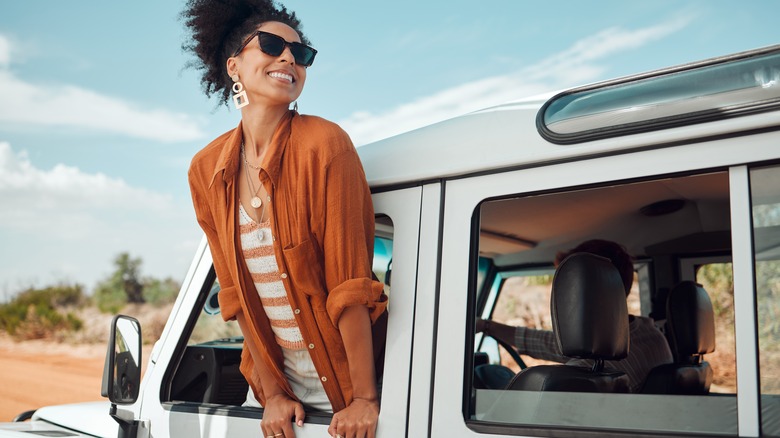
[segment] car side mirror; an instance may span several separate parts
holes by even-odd
[[[135,318],[123,315],[116,315],[112,322],[104,369],[101,393],[102,397],[108,397],[112,403],[125,405],[135,403],[138,397],[141,378],[141,325]]]

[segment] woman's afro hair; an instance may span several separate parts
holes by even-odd
[[[277,21],[288,25],[296,31],[304,44],[311,44],[302,33],[302,26],[295,14],[273,0],[188,0],[185,9],[180,16],[188,29],[190,38],[181,46],[184,50],[195,54],[198,58],[187,63],[187,67],[193,67],[202,72],[201,83],[204,93],[210,97],[214,94],[219,95],[219,104],[226,104],[230,96],[232,82],[227,72],[226,61],[242,43],[243,39],[264,22]]]

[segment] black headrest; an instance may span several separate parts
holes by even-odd
[[[553,328],[562,354],[568,357],[613,360],[617,360],[627,357],[629,342],[628,314],[624,286],[619,272],[609,259],[589,253],[574,253],[563,260],[557,268],[553,280],[551,302],[551,312]]]
[[[692,281],[683,281],[674,287],[670,292],[667,299],[667,325],[671,335],[672,350],[675,350],[678,358],[689,356],[709,353],[715,351],[715,336],[714,313],[711,301],[705,289],[700,285]]]

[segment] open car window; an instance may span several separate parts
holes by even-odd
[[[556,429],[565,429],[725,435],[737,435],[737,399],[730,228],[729,177],[725,170],[590,187],[577,187],[549,193],[525,194],[484,201],[477,210],[479,233],[473,264],[488,259],[497,273],[487,284],[473,283],[475,316],[514,328],[507,347],[499,347],[488,337],[476,330],[467,337],[475,352],[468,365],[472,382],[465,403],[466,422],[476,430],[486,430],[482,425],[504,425],[499,431],[546,436]],[[608,318],[611,310],[594,310],[575,298],[552,290],[564,280],[556,280],[556,255],[592,238],[618,242],[634,257],[634,277],[629,296],[621,295],[629,318],[629,330],[637,343],[647,334],[672,355],[661,361],[660,347],[644,349],[632,343],[628,353],[637,364],[626,369],[603,353],[574,349],[568,331],[587,336]],[[682,305],[672,304],[672,318],[667,319],[667,300],[687,287],[702,302],[710,302],[713,335],[701,334],[714,342],[706,353],[691,354],[672,333],[682,333],[681,325],[707,317],[696,314],[687,315]],[[702,389],[674,387],[652,377],[653,372],[665,377],[684,364],[701,367]],[[571,305],[594,316],[565,318],[561,307]],[[553,313],[551,295],[557,293],[569,300],[557,305],[558,323]],[[572,368],[581,368],[585,380],[593,380],[592,386],[577,383],[581,376],[572,377]],[[620,373],[630,377],[628,386],[601,382],[621,380]],[[589,376],[591,372],[611,375],[601,380]],[[582,275],[583,290],[594,279]],[[561,352],[566,348],[577,353],[570,357]],[[677,320],[676,331],[669,328],[671,319]],[[689,259],[717,261],[710,263],[694,263]],[[611,339],[598,338],[598,342],[612,343]],[[603,358],[604,369],[595,369]],[[484,323],[476,322],[472,328],[482,327]]]

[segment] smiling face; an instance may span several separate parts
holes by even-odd
[[[258,36],[254,36],[237,56],[229,58],[227,62],[228,73],[232,76],[236,73],[247,92],[251,105],[282,106],[287,107],[301,95],[306,79],[306,68],[296,63],[288,46],[279,56],[270,56],[261,50],[258,41]],[[276,22],[266,22],[256,29],[277,35],[289,42],[301,42],[300,37],[294,29],[284,23]]]

